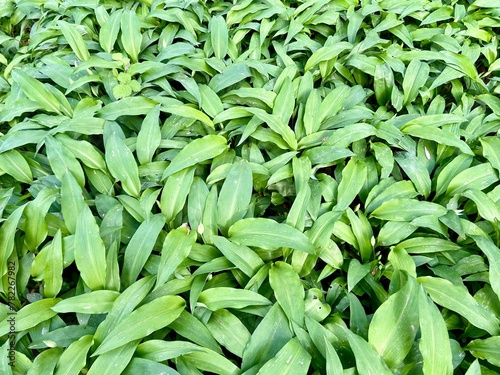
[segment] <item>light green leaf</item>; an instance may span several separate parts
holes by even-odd
[[[176,319],[185,308],[185,301],[179,296],[166,295],[143,305],[134,311],[115,326],[93,354],[95,356],[105,353],[135,340],[140,339],[166,326]]]
[[[449,280],[434,277],[426,276],[418,278],[419,283],[424,287],[426,291],[436,303],[461,315],[469,321],[473,325],[486,331],[492,335],[498,335],[500,331],[499,321],[493,312],[479,304],[468,292],[467,290],[461,287],[453,285]]]
[[[304,316],[305,308],[304,299],[305,295],[303,286],[299,276],[292,266],[284,262],[280,261],[272,265],[269,271],[269,281],[277,301],[279,303],[289,320],[302,327],[304,324]]]
[[[259,247],[265,249],[276,249],[282,247],[287,247],[306,252],[306,253],[315,254],[315,250],[313,245],[307,237],[303,233],[292,227],[286,224],[278,223],[274,220],[262,218],[247,218],[239,221],[230,227],[229,232],[230,240],[242,244]]]
[[[227,147],[227,142],[225,138],[219,135],[208,135],[204,137],[196,139],[191,142],[177,154],[165,171],[162,177],[164,179],[181,170],[213,158],[221,154]]]
[[[220,59],[224,58],[227,52],[228,46],[228,30],[226,22],[222,16],[215,16],[211,19],[209,28],[212,46],[216,58]]]
[[[87,361],[87,353],[92,345],[93,343],[93,335],[86,335],[73,342],[62,354],[59,358],[54,375],[69,375],[78,374],[84,367]]]
[[[138,62],[138,58],[141,48],[142,36],[139,18],[133,10],[128,10],[123,10],[121,18],[121,41],[125,50],[130,57],[133,62]]]
[[[400,365],[412,347],[415,337],[419,320],[418,285],[412,277],[409,277],[404,287],[387,299],[375,312],[369,326],[368,337],[369,342],[383,358],[390,368],[394,368]]]
[[[58,313],[64,313],[73,312],[87,314],[99,314],[108,313],[112,307],[114,302],[120,293],[115,291],[107,290],[100,290],[86,293],[65,299],[51,308]]]
[[[236,222],[243,219],[248,209],[252,195],[253,187],[252,171],[248,162],[243,160],[234,163],[229,172],[220,191],[217,206],[217,222],[223,233],[227,233],[228,228]]]
[[[89,59],[90,55],[84,40],[81,33],[77,29],[77,25],[68,23],[64,21],[59,20],[58,24],[66,40],[77,57],[80,61],[85,61]]]
[[[81,277],[87,286],[93,290],[106,289],[106,250],[99,233],[99,228],[91,211],[86,205],[83,210],[79,213],[76,225],[75,234],[75,251],[74,249],[75,262]]]
[[[217,287],[204,290],[200,295],[198,301],[210,310],[214,311],[225,308],[240,309],[249,306],[264,306],[272,304],[267,298],[255,292],[248,290],[231,288],[229,287]]]
[[[437,307],[420,287],[418,298],[418,309],[421,338],[419,344],[419,348],[423,358],[423,370],[425,374],[436,374],[451,375],[453,371],[452,355],[448,333],[446,324],[441,313]]]
[[[301,375],[305,375],[308,373],[311,360],[311,356],[302,346],[297,338],[293,338],[277,353],[275,357],[267,362],[259,371],[256,375],[286,374]]]

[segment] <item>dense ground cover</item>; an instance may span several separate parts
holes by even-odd
[[[0,374],[296,374],[500,374],[500,185],[500,119],[498,38],[500,11],[497,0],[433,0],[191,1],[1,0],[0,5],[0,325]]]

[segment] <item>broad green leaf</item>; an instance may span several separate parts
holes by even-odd
[[[227,310],[221,309],[212,313],[210,318],[206,325],[213,336],[217,341],[229,351],[241,358],[244,350],[251,336],[251,334],[242,322],[237,317]]]
[[[278,223],[274,220],[262,218],[247,218],[239,221],[232,225],[229,230],[230,241],[249,246],[254,246],[270,250],[282,247],[287,247],[299,250],[311,254],[315,254],[315,250],[313,245],[305,235],[296,229],[286,224]]]
[[[478,246],[486,256],[488,260],[489,264],[489,279],[491,287],[500,299],[500,249],[490,240],[480,236],[473,237],[475,241]]]
[[[78,215],[75,232],[75,249],[74,253],[76,265],[80,273],[81,278],[90,289],[97,290],[106,288],[106,250],[103,242],[99,234],[99,228],[90,209],[87,205]]]
[[[141,128],[137,136],[136,151],[139,163],[144,164],[151,162],[154,154],[161,142],[161,132],[159,124],[160,109],[157,107],[148,113],[142,123]]]
[[[264,264],[261,258],[250,248],[244,245],[239,245],[232,242],[221,236],[213,236],[212,239],[213,243],[228,260],[232,263],[240,270],[251,278]]]
[[[450,182],[446,191],[446,196],[452,196],[463,192],[469,189],[483,190],[498,181],[498,174],[492,167],[490,163],[482,163],[464,170],[456,175]]]
[[[500,328],[498,320],[494,313],[481,305],[463,288],[458,286],[453,285],[450,281],[435,277],[426,276],[417,278],[419,282],[434,301],[434,302],[461,315],[465,318],[473,325],[486,331],[492,335],[498,335],[500,332]]]
[[[410,63],[407,68],[405,73],[403,83],[404,101],[404,105],[408,104],[414,100],[415,100],[418,95],[419,91],[425,84],[428,78],[430,69],[429,65],[414,58]]]
[[[105,130],[108,134],[105,144],[106,153],[105,154],[106,163],[110,172],[116,179],[120,181],[125,192],[134,197],[139,197],[141,188],[137,164],[133,155],[129,148],[125,145],[123,132],[116,123],[108,122],[105,126]]]
[[[440,144],[456,147],[462,152],[469,155],[474,155],[470,148],[464,141],[460,140],[458,136],[451,132],[430,126],[413,125],[411,126],[406,126],[403,132],[411,135],[418,138],[431,140],[436,142]]]
[[[24,183],[31,184],[33,179],[33,175],[28,163],[21,153],[16,150],[10,150],[0,154],[0,170],[2,170],[6,173],[10,175],[16,180]]]
[[[367,167],[365,162],[356,158],[351,158],[345,167],[342,171],[342,178],[339,184],[336,210],[343,211],[352,203],[361,189],[366,179]]]
[[[50,250],[47,255],[44,276],[44,295],[47,297],[55,297],[60,292],[63,282],[63,253],[61,232],[59,229],[54,237],[50,246]]]
[[[465,348],[467,350],[473,354],[477,358],[486,360],[490,363],[495,366],[500,366],[500,336],[495,336],[484,339],[477,339],[470,342]]]
[[[134,357],[122,373],[122,375],[148,374],[176,375],[180,375],[178,372],[170,367],[158,362],[152,361],[146,359]]]
[[[199,351],[194,351],[190,353],[183,355],[183,359],[187,362],[193,364],[197,368],[201,370],[223,375],[235,375],[240,373],[239,368],[232,362],[224,356],[206,348],[203,348]]]
[[[167,295],[156,299],[143,305],[134,311],[115,326],[93,354],[92,356],[101,355],[114,349],[138,339],[143,338],[156,331],[166,326],[176,319],[185,308],[185,301],[180,297]]]
[[[217,204],[217,223],[223,232],[227,232],[228,228],[236,222],[242,219],[247,212],[251,198],[253,187],[252,171],[247,161],[241,160],[232,166],[223,184],[219,194],[219,198]]]
[[[138,17],[134,10],[124,10],[121,16],[121,41],[125,50],[130,57],[133,62],[137,62],[141,47],[142,38],[140,22]]]
[[[87,335],[82,337],[78,340],[72,343],[60,356],[56,366],[55,375],[65,375],[78,374],[84,367],[87,361],[87,354],[89,350],[93,343],[93,335]]]
[[[64,350],[63,348],[50,348],[52,349],[45,350],[37,355],[37,357],[35,358],[31,367],[27,373],[27,375],[52,375],[54,372],[54,370],[60,356]]]
[[[161,252],[161,258],[158,266],[158,270],[156,288],[164,284],[184,259],[188,256],[190,251],[196,240],[196,232],[190,232],[188,229],[180,227],[169,232],[163,243],[163,246]]]
[[[183,208],[193,181],[195,172],[195,167],[188,167],[174,173],[168,177],[163,188],[160,201],[161,209],[167,223],[170,223]]]
[[[43,84],[20,69],[12,70],[12,77],[21,87],[25,95],[31,100],[41,105],[44,110],[61,115],[71,116],[71,111],[67,109],[65,105],[63,105],[53,93],[49,92]]]
[[[284,374],[305,375],[308,373],[311,360],[311,356],[302,346],[297,338],[293,338],[278,352],[274,358],[270,360],[261,368],[257,374],[263,375],[278,374]]]
[[[429,196],[431,189],[431,181],[428,170],[421,162],[417,157],[409,153],[396,153],[394,157],[396,161],[412,181],[417,191],[425,198]]]
[[[143,96],[137,96],[133,97],[127,97],[114,102],[112,102],[106,105],[96,113],[103,119],[113,121],[122,116],[126,116],[141,115],[149,113],[158,103],[151,99],[147,98]]]
[[[222,72],[214,76],[209,83],[209,87],[216,93],[217,93],[228,87],[233,85],[251,76],[251,72],[249,68],[246,64],[242,63],[234,63],[225,68]]]
[[[50,136],[46,138],[46,152],[52,169],[56,177],[61,181],[62,181],[66,172],[69,171],[75,178],[78,183],[82,188],[85,184],[85,177],[81,165],[69,150],[57,139]]]
[[[177,172],[189,167],[213,158],[221,154],[227,147],[227,142],[225,138],[219,135],[208,135],[202,138],[196,139],[191,142],[177,154],[165,171],[162,177],[164,179]]]
[[[500,172],[500,139],[493,137],[485,137],[480,140],[483,147],[483,155],[491,164],[496,170]]]
[[[217,287],[204,290],[200,295],[198,301],[210,310],[215,311],[221,309],[227,308],[240,309],[249,306],[264,306],[272,304],[267,298],[255,292],[248,290],[238,289],[227,287]]]
[[[357,372],[361,375],[379,374],[387,375],[392,374],[383,359],[375,350],[371,345],[362,338],[343,327],[343,330],[349,342],[350,347],[354,354]]]
[[[333,59],[337,57],[341,53],[347,50],[349,50],[353,47],[351,43],[343,42],[334,44],[333,46],[326,46],[319,49],[312,54],[307,61],[304,67],[305,71],[309,70],[324,61],[328,61]]]
[[[20,332],[27,330],[53,317],[58,314],[50,308],[57,304],[62,298],[45,298],[29,304],[20,309],[17,313],[15,318],[16,322],[16,329]],[[7,334],[9,331],[10,324],[7,316],[0,324],[0,333],[2,336]]]
[[[210,22],[210,34],[212,46],[216,58],[220,59],[224,58],[227,52],[228,46],[228,30],[226,22],[222,16],[213,16]]]
[[[371,214],[371,216],[382,220],[393,221],[411,221],[421,216],[430,215],[434,215],[438,217],[445,215],[448,211],[445,207],[434,203],[412,199],[392,199],[383,203],[375,210]]]
[[[36,198],[28,203],[24,211],[25,220],[24,227],[25,234],[24,243],[29,250],[33,251],[47,238],[48,232],[47,215],[51,206],[56,199],[57,189],[45,188],[36,196]]]
[[[297,141],[295,137],[295,134],[291,128],[286,124],[278,117],[274,115],[269,114],[265,111],[259,108],[247,108],[247,111],[253,114],[262,121],[268,125],[270,129],[271,129],[285,141],[292,150],[297,150]]]
[[[58,24],[64,37],[77,57],[80,61],[85,61],[89,59],[90,55],[82,35],[78,30],[76,25],[68,23],[64,21],[60,20]]]
[[[81,212],[85,206],[85,202],[83,196],[83,192],[73,175],[68,169],[62,177],[60,194],[61,192],[61,210],[66,226],[70,232],[74,234],[76,230],[76,226],[78,217],[75,213]]]
[[[302,327],[304,323],[304,316],[305,308],[304,299],[305,295],[303,286],[299,276],[292,266],[284,262],[279,261],[272,265],[269,271],[269,281],[277,301],[290,321],[292,321]]]
[[[192,352],[201,350],[203,348],[198,345],[185,341],[169,341],[159,340],[149,340],[142,343],[137,347],[137,353],[139,357],[158,362],[169,360]]]
[[[123,9],[117,9],[113,10],[105,22],[101,26],[99,32],[99,42],[101,46],[106,52],[110,53],[112,52],[117,39],[120,28],[121,20],[123,13]]]
[[[154,284],[155,280],[152,276],[146,276],[137,281],[122,292],[115,301],[111,310],[107,315],[105,320],[99,325],[94,336],[96,343],[99,344],[105,339],[114,328],[133,312],[135,308],[149,293]]]
[[[197,344],[201,347],[204,347],[212,350],[218,353],[223,353],[217,342],[204,324],[197,318],[193,315],[185,311],[183,311],[177,319],[168,325],[175,331],[175,332]]]
[[[417,332],[417,328],[419,320],[418,285],[412,277],[409,277],[407,282],[404,287],[387,299],[375,312],[369,326],[368,339],[390,368],[396,367],[400,365],[411,349]]]
[[[87,373],[89,375],[99,375],[103,374],[116,375],[120,375],[130,362],[139,343],[139,339],[128,343],[122,346],[100,355],[92,365]]]
[[[120,293],[108,290],[100,290],[82,294],[73,297],[67,298],[52,307],[53,310],[59,313],[65,313],[72,312],[88,314],[99,314],[108,313],[112,307],[114,302]]]
[[[420,317],[419,321],[421,336],[419,344],[419,348],[423,358],[423,368],[424,374],[438,374],[449,375],[453,373],[452,362],[452,355],[448,333],[446,324],[441,313],[437,307],[420,287],[418,298],[418,313]]]
[[[438,175],[436,181],[436,196],[440,196],[442,194],[446,191],[448,187],[450,182],[461,172],[465,170],[471,165],[473,158],[469,155],[464,154],[460,154],[455,157],[447,164],[443,168]]]
[[[121,276],[121,282],[123,286],[127,287],[133,283],[139,275],[152,251],[160,232],[165,224],[165,216],[158,214],[152,216],[150,220],[144,222],[138,227],[127,246],[125,249],[124,261]]]

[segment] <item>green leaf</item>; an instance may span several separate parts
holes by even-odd
[[[35,358],[31,367],[27,373],[27,375],[52,375],[54,372],[54,370],[60,356],[64,350],[63,348],[52,348],[39,353],[36,358]]]
[[[136,197],[140,197],[141,184],[139,178],[138,168],[134,157],[131,151],[126,145],[124,141],[124,136],[122,131],[118,124],[109,121],[105,126],[105,132],[108,135],[105,142],[105,148],[106,150],[105,157],[108,168],[110,172],[117,180],[121,181],[123,189],[130,195]]]
[[[44,276],[44,295],[48,297],[55,297],[60,292],[63,282],[63,258],[62,239],[61,232],[59,229],[54,237],[50,246],[50,250],[47,255]]]
[[[188,167],[174,173],[168,177],[163,188],[160,201],[161,209],[167,223],[170,223],[183,208],[194,179],[195,169],[194,167]]]
[[[390,368],[394,368],[401,364],[413,345],[419,320],[418,285],[412,277],[409,277],[404,287],[387,299],[375,312],[369,326],[368,337],[369,342],[383,358]]]
[[[33,179],[33,175],[28,163],[21,153],[16,150],[10,150],[0,154],[0,169],[13,177],[17,180],[24,183],[30,184]]]
[[[77,26],[74,24],[70,24],[64,21],[59,20],[58,24],[66,40],[77,57],[80,61],[85,61],[89,59],[90,55],[82,35],[77,29]]]
[[[450,182],[446,191],[446,195],[451,197],[456,194],[459,194],[469,189],[483,190],[498,181],[498,175],[492,167],[490,163],[483,163],[478,165],[468,168],[457,174]]]
[[[93,335],[86,335],[73,342],[62,354],[59,358],[56,368],[55,375],[65,375],[78,374],[84,367],[87,361],[87,353],[92,345],[93,343]]]
[[[383,203],[375,210],[371,214],[371,216],[382,220],[393,221],[411,221],[419,217],[427,215],[433,215],[437,217],[445,215],[448,211],[445,207],[434,203],[424,201],[420,201],[412,199],[392,199]]]
[[[500,172],[500,139],[493,137],[487,137],[480,139],[481,144],[483,147],[483,155],[491,164],[496,170]]]
[[[416,59],[411,61],[406,70],[403,81],[403,87],[404,99],[403,104],[406,105],[415,100],[418,95],[419,91],[425,84],[428,78],[430,70],[429,65]]]
[[[78,183],[82,188],[85,184],[85,177],[81,165],[69,150],[57,139],[50,136],[46,138],[46,152],[52,169],[56,177],[62,182],[65,174],[68,170],[73,175]]]
[[[196,233],[182,227],[173,230],[169,232],[163,243],[160,262],[158,266],[158,270],[156,288],[164,284],[184,259],[188,256],[190,251],[196,240]]]
[[[134,10],[123,10],[123,13],[121,17],[121,41],[125,50],[130,57],[133,62],[138,62],[138,58],[141,48],[142,37],[140,24],[139,19]]]
[[[341,211],[345,210],[353,201],[363,186],[366,179],[367,167],[365,161],[355,158],[351,158],[345,167],[342,171],[342,178],[339,184],[336,210]]]
[[[136,280],[139,275],[152,251],[160,232],[165,224],[165,216],[158,214],[152,216],[150,220],[145,221],[138,227],[127,246],[125,249],[124,261],[121,276],[121,282],[123,286],[128,287]]]
[[[274,358],[270,360],[261,368],[257,374],[263,375],[278,374],[284,374],[305,375],[308,373],[311,360],[311,356],[302,346],[297,338],[293,338],[278,352]]]
[[[290,321],[293,322],[302,327],[304,324],[304,316],[305,308],[304,299],[305,295],[303,286],[299,276],[292,266],[284,262],[279,261],[272,265],[269,271],[269,281],[275,295],[277,301]]]
[[[103,374],[116,375],[120,375],[127,366],[132,358],[139,342],[139,340],[135,340],[101,355],[94,362],[87,373],[89,375],[99,375]]]
[[[99,32],[99,42],[101,46],[106,52],[110,53],[113,51],[120,29],[121,21],[123,13],[123,9],[114,9],[111,13],[105,22],[101,26]]]
[[[272,304],[267,298],[255,292],[248,290],[238,289],[227,287],[217,287],[204,290],[200,295],[198,301],[210,310],[215,311],[221,309],[227,308],[240,309],[249,306],[264,306]]]
[[[213,236],[212,239],[213,243],[228,260],[232,263],[240,270],[251,278],[264,264],[261,258],[250,248],[244,245],[238,245],[228,240],[224,237],[218,236]]]
[[[213,16],[210,22],[210,34],[212,46],[216,58],[220,59],[224,58],[227,52],[228,48],[228,30],[226,22],[222,16]]]
[[[362,375],[379,374],[388,375],[392,374],[387,365],[382,358],[369,343],[359,336],[353,333],[348,329],[343,327],[343,330],[349,342],[352,351],[353,351],[356,363],[356,368],[359,374]]]
[[[73,312],[87,314],[99,314],[108,313],[112,307],[114,302],[120,293],[115,291],[105,290],[99,290],[88,293],[81,294],[74,297],[67,298],[52,307],[53,310],[59,313],[64,313]]]
[[[483,329],[492,335],[498,335],[500,332],[500,328],[498,320],[494,313],[481,305],[469,294],[467,290],[461,287],[453,285],[449,280],[434,277],[427,276],[418,278],[419,283],[424,287],[426,291],[436,303],[461,315],[469,321],[473,326]]]
[[[144,115],[150,112],[158,103],[148,98],[141,96],[137,96],[133,97],[128,97],[121,99],[118,101],[112,102],[106,105],[96,113],[103,119],[113,121],[122,116]]]
[[[54,317],[57,313],[51,309],[55,305],[62,299],[60,298],[45,298],[27,305],[17,312],[15,319],[16,329],[20,332],[31,328]],[[10,322],[7,316],[0,324],[0,333],[2,336],[8,334],[10,327]]]
[[[97,290],[106,288],[106,250],[103,242],[99,234],[99,228],[91,211],[86,205],[83,210],[79,213],[76,225],[75,234],[75,249],[74,253],[76,265],[80,273],[81,278],[90,289]]]
[[[158,330],[165,327],[177,318],[185,308],[185,301],[180,297],[167,295],[156,299],[143,305],[134,311],[115,326],[93,354],[93,356],[101,355],[114,349],[138,339],[141,339]]]
[[[478,246],[486,256],[488,260],[489,264],[489,274],[488,276],[490,281],[491,287],[500,299],[500,249],[489,239],[479,236],[474,236],[473,238]]]
[[[164,179],[181,170],[213,158],[221,154],[227,147],[227,142],[225,138],[219,135],[208,135],[202,138],[196,139],[191,142],[177,154],[165,171],[162,177]]]
[[[249,246],[254,246],[270,250],[282,247],[287,247],[299,250],[311,254],[315,254],[315,249],[311,242],[303,233],[292,227],[286,224],[281,224],[271,219],[259,218],[247,218],[239,221],[232,225],[229,230],[230,241]]]
[[[137,137],[136,150],[138,160],[141,165],[151,162],[154,154],[160,145],[161,141],[161,132],[159,122],[160,111],[159,107],[156,107],[148,113],[143,121]]]
[[[15,82],[17,82],[21,87],[24,94],[31,100],[41,105],[46,111],[62,115],[71,116],[72,114],[56,97],[53,93],[49,92],[43,84],[20,69],[12,70],[12,76]]]
[[[423,358],[423,369],[424,373],[439,373],[445,375],[450,375],[453,373],[452,360],[452,355],[448,333],[446,324],[441,313],[437,307],[420,287],[418,299],[418,309],[421,338],[419,344],[419,348]]]
[[[217,223],[223,233],[227,232],[228,228],[236,222],[244,218],[249,206],[253,189],[252,171],[248,162],[243,160],[234,163],[229,172],[220,191],[217,206]]]
[[[229,351],[241,358],[244,350],[251,336],[251,334],[242,322],[237,317],[227,310],[221,309],[212,313],[212,314],[206,325],[213,336],[217,341]]]
[[[499,367],[500,365],[500,336],[496,336],[483,339],[477,339],[470,342],[465,348],[467,350],[473,354],[477,358],[486,360],[493,365]]]

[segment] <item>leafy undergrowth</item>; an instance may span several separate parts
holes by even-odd
[[[429,0],[189,1],[0,0],[0,264],[2,277],[0,315],[0,373],[5,374],[288,374],[500,374],[500,184],[500,119],[498,39],[500,12],[497,0]]]

